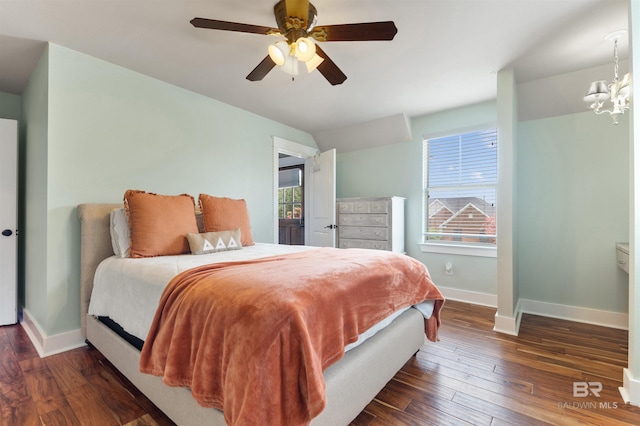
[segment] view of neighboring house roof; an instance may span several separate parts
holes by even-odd
[[[436,215],[441,213],[443,209],[447,211],[448,211],[448,213],[452,215],[456,212],[450,210],[447,206],[445,206],[443,202],[440,201],[440,199],[436,199],[430,203],[429,206],[428,210],[429,216],[430,218],[435,216]]]
[[[452,222],[456,221],[457,218],[462,215],[467,214],[471,217],[474,211],[480,212],[481,217],[489,217],[489,215],[480,209],[472,203],[468,203],[468,204],[458,211],[439,226],[445,227]]]
[[[441,232],[447,234],[446,238],[440,235],[437,239],[456,239],[452,234],[460,234],[460,241],[473,242],[490,242],[495,243],[495,218],[496,210],[495,205],[477,197],[444,197],[432,199],[429,204],[429,216],[427,226],[431,232]],[[481,238],[492,238],[492,240],[483,239]],[[475,238],[471,235],[480,235]],[[479,237],[483,234],[487,237]]]
[[[477,197],[452,197],[450,198],[437,198],[430,201],[429,206],[430,217],[434,213],[438,213],[443,207],[455,214],[463,210],[470,204],[486,216],[495,216],[496,212],[495,205]]]

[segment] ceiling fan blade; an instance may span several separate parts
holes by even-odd
[[[331,85],[338,85],[343,83],[347,78],[347,77],[338,67],[326,54],[319,46],[316,46],[316,53],[324,59],[324,60],[316,69],[329,81]]]
[[[285,0],[286,12],[288,17],[297,17],[306,21],[307,21],[309,14],[309,0]]]
[[[269,55],[267,55],[249,75],[247,75],[246,79],[252,81],[260,81],[274,68],[276,64],[271,59]]]
[[[384,21],[382,22],[361,23],[319,26],[313,28],[310,34],[313,38],[319,41],[361,41],[384,40],[392,40],[398,31],[393,21]]]
[[[195,17],[190,22],[194,27],[201,28],[240,32],[269,35],[270,34],[279,34],[280,32],[278,29],[269,27],[247,24],[224,21]]]

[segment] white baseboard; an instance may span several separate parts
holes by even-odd
[[[35,348],[41,358],[63,352],[80,347],[85,346],[85,341],[80,329],[58,334],[51,336],[47,336],[41,328],[25,308],[23,311],[23,318],[21,324]]]
[[[636,406],[640,406],[640,379],[633,377],[631,372],[626,368],[623,371],[623,386],[618,388],[623,400],[627,404],[631,404]]]
[[[520,323],[521,321],[522,313],[516,309],[515,316],[505,316],[496,314],[494,318],[494,331],[515,336],[517,336],[519,332]]]
[[[628,329],[628,314],[601,310],[589,308],[572,306],[524,299],[519,299],[519,312],[584,323],[597,325],[619,329]]]
[[[447,299],[469,303],[477,305],[492,307],[497,307],[497,296],[494,294],[483,293],[446,287],[438,286],[443,296]]]
[[[525,313],[597,325],[619,329],[628,329],[628,314],[582,307],[572,306],[525,299],[519,299],[514,317],[495,315],[495,331],[516,335],[519,328],[522,313]],[[446,299],[490,307],[497,307],[497,295],[445,287],[438,287]]]
[[[471,291],[439,286],[440,291],[446,299],[495,308],[497,307],[497,295]],[[512,335],[517,335],[519,327],[521,315],[517,313],[515,317],[507,317],[496,315],[494,325],[494,331],[500,332]]]

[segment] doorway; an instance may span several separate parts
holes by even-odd
[[[304,160],[284,154],[280,154],[279,158],[280,164],[279,171],[278,194],[278,221],[279,239],[277,243],[287,245],[305,245],[304,213],[305,209],[304,202]]]
[[[303,191],[304,208],[301,213],[304,224],[304,244],[316,246],[335,246],[335,197],[336,193],[335,182],[336,150],[332,149],[324,153],[320,153],[318,149],[286,140],[278,137],[273,137],[273,217],[274,223],[273,240],[276,244],[280,240],[279,211],[279,173],[281,156],[293,157],[300,164],[304,164]]]
[[[274,228],[274,235],[273,239],[274,243],[279,243],[280,239],[279,206],[280,166],[284,167],[299,164],[304,164],[307,158],[313,157],[318,151],[317,149],[286,140],[278,137],[273,137],[273,183],[274,191],[273,196],[274,202],[273,206]],[[304,223],[308,225],[308,221],[306,217],[307,212],[303,209],[302,216]],[[303,185],[308,185],[307,180],[303,178]],[[290,158],[285,161],[281,162],[280,158]],[[308,195],[308,188],[305,188],[305,194]],[[306,228],[302,228],[303,233]]]

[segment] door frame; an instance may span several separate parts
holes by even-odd
[[[279,240],[278,227],[278,183],[279,179],[278,175],[279,167],[279,154],[284,154],[303,159],[313,157],[320,152],[319,149],[296,143],[273,135],[273,180],[272,184],[273,192],[273,216],[274,220],[273,229],[273,240],[274,244],[278,244]],[[304,190],[306,194],[309,189],[307,179],[304,180]],[[305,208],[304,212],[305,228],[307,225],[307,209]]]

